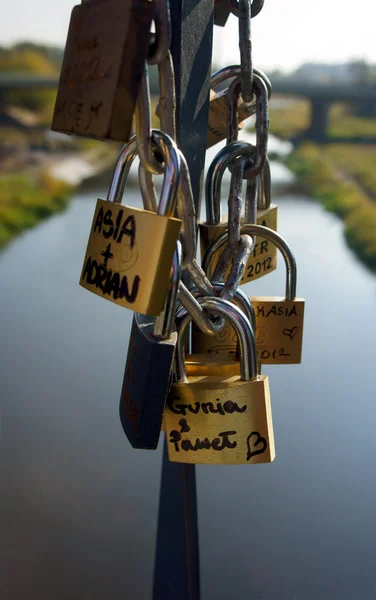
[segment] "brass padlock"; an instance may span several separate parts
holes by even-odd
[[[189,375],[220,374],[228,374],[235,375],[240,373],[239,350],[237,335],[229,321],[225,321],[224,327],[220,332],[210,335],[204,332],[193,321],[192,328],[192,354],[188,354],[185,361],[187,373]],[[237,289],[233,301],[242,311],[250,322],[254,333],[256,326],[255,313],[252,305],[249,299],[242,290]],[[220,292],[224,287],[225,283],[212,283],[213,287],[216,292]],[[178,323],[185,314],[184,309],[178,309],[176,317]],[[261,365],[258,360],[258,372],[261,373]],[[197,291],[193,292],[196,296]]]
[[[256,323],[256,343],[260,364],[301,364],[305,300],[301,298],[296,298],[297,270],[294,254],[286,241],[276,232],[258,225],[243,225],[241,229],[241,234],[256,235],[273,243],[282,253],[286,266],[286,286],[285,297],[250,296],[255,313]],[[206,257],[209,262],[211,255],[225,247],[228,238],[224,233],[208,250]]]
[[[150,29],[154,13],[154,2],[143,0],[132,2],[121,0],[92,0],[73,7],[68,33],[52,123],[52,130],[102,140],[108,139],[126,142],[130,137],[133,115],[146,60],[148,56]]]
[[[214,73],[211,77],[211,84],[208,123],[208,129],[206,146],[209,148],[227,138],[228,131],[227,110],[227,98],[228,88],[217,93],[213,90],[228,79],[241,75],[241,68],[239,64],[234,66],[226,67]],[[256,110],[256,102],[245,103],[241,97],[237,100],[238,128],[240,131],[243,127],[243,121],[255,114]],[[260,76],[263,80],[268,90],[269,98],[271,94],[271,85],[269,80],[263,72],[255,68],[253,71],[256,76]]]
[[[207,149],[226,139],[227,133],[227,89],[217,93],[212,89],[210,90],[209,105],[208,130],[206,144]],[[238,129],[241,130],[244,128],[244,120],[251,116],[246,109],[247,105],[246,105],[240,101],[238,107],[238,116],[239,120],[238,125]]]
[[[240,366],[237,349],[237,339],[236,334],[228,321],[224,321],[222,329],[211,335],[203,332],[195,322],[193,314],[183,306],[177,308],[175,319],[178,330],[178,335],[184,337],[188,326],[192,321],[192,354],[187,354],[185,360],[186,370],[188,375],[220,374],[229,376],[240,374]],[[233,301],[243,312],[250,322],[254,331],[255,325],[255,315],[251,304],[248,298],[242,291],[238,289]],[[200,293],[197,289],[191,290],[191,292],[200,305],[202,300]],[[223,288],[224,283],[213,284],[214,291],[218,292]],[[228,339],[231,334],[235,334],[235,341]],[[224,337],[221,332],[225,332]],[[230,329],[230,331],[224,331]]]
[[[206,222],[199,223],[201,256],[204,257],[207,248],[226,231],[228,226],[227,217],[222,221],[221,208],[221,187],[223,175],[227,167],[235,156],[244,154],[245,152],[252,153],[254,149],[251,145],[244,142],[235,142],[221,149],[214,158],[208,170],[205,184]],[[266,240],[257,240],[248,260],[244,275],[242,280],[242,284],[252,281],[270,273],[277,268],[277,248]],[[270,171],[269,164],[267,161],[260,177],[259,192],[257,198],[257,224],[276,230],[277,226],[277,206],[270,203]],[[209,278],[214,271],[221,252],[216,252],[211,258],[209,267],[207,271]],[[244,224],[245,216],[240,222]],[[231,267],[230,263],[227,276]]]
[[[182,221],[173,217],[177,198],[177,190],[180,172],[180,154],[171,138],[161,131],[153,130],[152,137],[163,157],[165,165],[164,181],[157,213],[126,206],[120,204],[127,175],[132,162],[136,154],[136,140],[134,136],[122,150],[116,165],[107,200],[98,199],[95,211],[80,281],[80,285],[99,296],[139,313],[157,316],[163,309],[168,289],[172,261]]]
[[[250,324],[243,313],[232,303],[216,298],[204,298],[201,305],[210,311],[230,319],[238,335],[241,352],[241,375],[229,377],[217,375],[194,376],[187,379],[184,362],[184,339],[180,338],[177,345],[178,383],[173,384],[167,399],[164,417],[169,460],[174,462],[204,464],[249,464],[271,462],[275,459],[274,438],[268,376],[258,376],[254,334]]]
[[[219,355],[226,355],[233,358],[237,357],[237,336],[229,321],[226,321],[222,330],[218,333],[213,335],[209,335],[202,332],[194,322],[192,328],[192,352],[195,354],[207,354],[207,361],[211,357]],[[243,312],[249,320],[254,331],[256,326],[255,317],[255,313],[251,302],[244,292],[238,288],[234,297],[233,301]],[[217,283],[213,282],[213,289],[218,293],[223,289],[225,283]],[[189,360],[187,357],[186,363],[188,370]]]

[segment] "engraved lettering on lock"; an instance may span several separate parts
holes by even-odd
[[[125,298],[128,303],[135,303],[138,293],[141,279],[137,274],[133,280],[131,291],[129,291],[128,277],[125,275],[120,278],[120,274],[107,269],[104,265],[100,265],[90,257],[88,257],[83,273],[82,278],[87,283],[94,286],[102,291],[103,295],[107,295],[111,296],[115,299],[121,299]]]
[[[88,39],[86,39],[82,41],[77,44],[77,50],[79,54],[83,53],[84,52],[90,52],[99,47],[99,43],[97,35],[93,37]]]
[[[222,345],[214,346],[210,348],[205,352],[208,354],[220,354],[227,352],[230,354],[235,354],[236,350],[234,352],[234,345],[236,348],[236,339],[235,342],[231,345]]]
[[[85,127],[85,131],[88,131],[92,123],[93,119],[100,120],[100,110],[103,106],[103,102],[97,102],[99,103],[93,104],[90,106],[88,122],[86,126]]]
[[[254,246],[253,252],[251,256],[256,257],[257,254],[262,254],[269,251],[268,245],[268,241],[267,240],[263,240],[262,242],[261,240],[261,244],[257,243]]]
[[[278,349],[269,350],[265,349],[261,350],[261,353],[259,353],[259,358],[262,360],[266,360],[270,358],[276,359],[278,357],[287,357],[291,356],[291,354],[286,352],[284,348],[280,348]]]
[[[122,222],[124,211],[120,210],[117,215],[115,223],[114,224],[112,209],[107,209],[105,212],[102,206],[99,211],[93,227],[93,233],[101,234],[106,239],[113,238],[117,243],[121,243],[124,235],[130,238],[130,249],[133,249],[136,237],[136,221],[134,215],[130,215]],[[105,230],[104,226],[109,227]]]
[[[269,256],[262,261],[258,261],[247,266],[247,272],[246,276],[243,276],[242,281],[247,280],[255,276],[257,276],[268,271],[273,268],[272,258]],[[259,244],[256,244],[255,246],[255,247]]]
[[[111,243],[109,243],[105,251],[102,251],[101,254],[104,258],[104,262],[103,263],[104,267],[107,267],[108,260],[113,258],[114,256],[111,251]]]
[[[258,304],[256,307],[256,318],[260,316],[267,318],[271,315],[278,316],[282,316],[286,317],[297,316],[296,306],[294,305],[290,308],[282,305],[278,305],[274,304],[268,309],[270,310],[265,311],[265,306],[262,304]]]
[[[186,416],[188,411],[193,414],[197,414],[201,411],[205,414],[218,414],[222,415],[229,414],[233,414],[234,412],[243,413],[247,410],[247,405],[240,406],[235,402],[228,400],[222,403],[218,397],[215,401],[216,405],[212,402],[204,402],[202,403],[197,401],[193,404],[177,404],[174,402],[180,400],[180,396],[172,396],[167,398],[167,405],[170,411],[175,414],[179,414]]]
[[[180,452],[180,449],[186,452],[191,451],[196,452],[199,450],[208,450],[212,449],[218,451],[224,450],[226,448],[233,449],[237,447],[237,442],[229,440],[229,436],[236,435],[237,431],[227,431],[218,433],[218,436],[211,440],[210,441],[207,437],[202,440],[198,438],[193,442],[188,439],[182,439],[182,433],[189,433],[190,429],[191,429],[185,419],[182,419],[178,422],[181,428],[180,431],[176,430],[170,431],[170,437],[169,442],[173,444],[176,452]]]
[[[101,60],[99,56],[92,56],[89,61],[84,60],[80,62],[68,65],[63,69],[60,81],[60,84],[67,85],[72,88],[77,82],[81,84],[90,81],[96,81],[101,78],[101,70],[100,68]]]

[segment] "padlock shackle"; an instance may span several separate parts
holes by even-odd
[[[268,157],[266,156],[265,164],[259,176],[259,184],[257,194],[257,208],[260,210],[265,210],[270,208],[271,202],[271,183],[270,162]]]
[[[156,142],[158,147],[162,154],[165,166],[164,179],[157,211],[158,215],[174,217],[177,201],[177,193],[181,168],[181,155],[175,143],[170,136],[160,130],[152,129],[152,141]]]
[[[256,320],[254,308],[250,299],[240,288],[238,288],[233,298],[232,302],[236,304],[245,315],[251,324],[253,331],[256,329]],[[180,283],[179,295],[179,299],[181,306],[177,309],[175,318],[178,322],[190,312],[189,308],[183,305],[180,298],[180,292],[182,285]],[[219,293],[224,288],[225,284],[224,282],[213,282],[212,284],[215,292]],[[196,298],[202,297],[200,290],[196,288],[187,290],[191,293],[190,294]],[[208,335],[215,335],[214,331],[210,331]],[[191,312],[194,322],[195,318]]]
[[[175,213],[177,198],[177,191],[179,180],[181,162],[179,151],[174,141],[165,133],[156,129],[152,129],[152,141],[156,144],[164,159],[164,179],[157,211],[157,215],[172,217]],[[109,202],[121,203],[125,185],[132,164],[137,154],[137,147],[136,136],[132,136],[128,143],[123,146],[120,153],[115,166],[107,198]]]
[[[256,74],[254,74],[253,81],[253,90],[256,97],[256,122],[255,126],[256,134],[256,156],[253,164],[244,170],[244,179],[251,179],[260,174],[264,166],[266,158],[268,142],[269,127],[268,104],[268,91],[264,80]],[[238,141],[238,99],[241,93],[241,83],[240,78],[236,78],[232,83],[229,89],[227,97],[227,144]]]
[[[221,255],[216,265],[212,278],[216,281],[223,281],[229,264],[233,261],[224,287],[220,294],[221,298],[228,300],[232,300],[236,291],[242,280],[251,253],[254,248],[254,238],[246,234],[240,234],[240,241],[234,256],[234,249],[228,244],[226,248]]]
[[[196,298],[200,293],[196,287],[197,294],[192,293],[185,285],[183,282],[180,282],[179,291],[179,301],[182,307],[179,317],[177,312],[174,320],[178,321],[187,314],[191,315],[193,321],[202,332],[207,335],[218,335],[223,329],[225,324],[223,319],[221,318],[216,322],[212,321],[204,311],[202,307]]]
[[[254,235],[267,240],[274,244],[282,254],[286,265],[286,288],[285,292],[286,300],[292,300],[296,297],[297,277],[297,270],[295,258],[293,252],[285,239],[275,231],[263,226],[255,224],[241,225],[241,234]],[[202,265],[204,270],[208,275],[208,270],[211,264],[214,255],[222,249],[227,244],[227,230],[211,243],[207,249],[203,258]]]
[[[209,167],[206,178],[205,187],[205,193],[206,215],[207,223],[212,224],[219,224],[222,218],[221,203],[221,188],[223,175],[227,167],[232,161],[241,156],[249,156],[250,160],[255,156],[255,147],[249,143],[242,141],[238,141],[230,144],[221,149],[214,158]]]
[[[210,88],[213,89],[228,79],[237,77],[241,75],[241,65],[230,65],[219,70],[212,74],[210,82]],[[270,81],[266,74],[262,71],[256,68],[253,68],[253,73],[259,76],[264,82],[266,86],[268,93],[268,99],[270,99],[272,92],[272,86]],[[248,112],[250,117],[255,111],[256,110]],[[251,106],[255,108],[255,102]]]
[[[182,268],[187,268],[195,259],[197,247],[196,222],[196,213],[191,183],[189,169],[184,154],[178,149],[180,160],[180,173],[177,191],[177,214],[183,225],[180,234],[183,252],[183,259]]]
[[[107,201],[117,203],[121,203],[125,185],[132,164],[137,154],[136,136],[135,135],[131,137],[128,143],[123,146],[116,162],[107,196]]]
[[[155,319],[154,323],[153,336],[161,340],[166,340],[170,338],[173,331],[175,318],[175,309],[178,296],[179,286],[181,278],[182,262],[182,251],[181,242],[178,240],[173,258],[171,269],[170,279],[168,291],[163,311]]]
[[[241,380],[246,381],[254,380],[258,377],[256,344],[253,330],[249,321],[244,313],[236,306],[230,302],[217,298],[208,298],[199,298],[200,305],[211,313],[221,316],[230,321],[237,335],[240,349],[240,376]],[[188,383],[185,365],[184,335],[190,322],[192,321],[192,316],[188,314],[182,321],[180,325],[176,352],[177,362],[178,381]]]

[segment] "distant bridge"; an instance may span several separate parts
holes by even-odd
[[[272,82],[273,93],[306,98],[311,104],[311,123],[307,130],[292,141],[296,143],[309,139],[321,143],[332,141],[367,143],[376,143],[376,138],[329,138],[327,134],[330,105],[336,102],[350,102],[356,105],[367,106],[371,109],[376,109],[376,86],[370,85],[311,84],[300,81],[278,79]],[[37,77],[33,75],[0,75],[0,107],[3,102],[5,93],[10,90],[31,89],[52,89],[58,86],[58,77]]]
[[[366,85],[314,84],[291,80],[277,80],[272,82],[273,93],[302,97],[310,101],[311,107],[311,122],[309,128],[299,136],[292,141],[297,143],[304,140],[308,139],[322,143],[341,141],[341,143],[347,142],[356,143],[376,143],[376,138],[366,137],[352,138],[329,138],[327,134],[328,128],[329,111],[332,103],[339,102],[348,102],[365,107],[370,114],[376,109],[376,86],[367,84]]]

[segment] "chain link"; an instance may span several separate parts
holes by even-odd
[[[251,0],[239,0],[239,44],[241,67],[241,87],[243,100],[246,102],[251,102],[253,94],[252,91],[253,73],[252,66],[252,53],[251,30]]]
[[[264,5],[264,0],[254,0],[252,1],[251,10],[251,17],[253,18],[257,16],[261,11]],[[239,9],[240,11],[239,4],[240,4],[239,0],[228,0],[230,4],[231,10],[231,11],[234,15],[238,17],[239,15]]]

